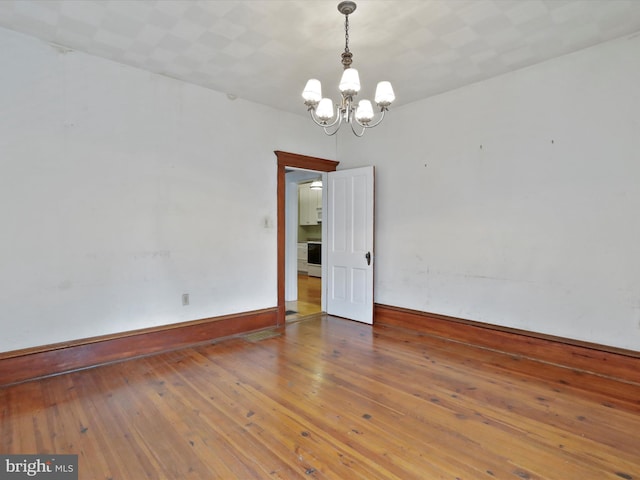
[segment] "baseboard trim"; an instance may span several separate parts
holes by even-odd
[[[374,304],[375,324],[406,328],[479,347],[486,348],[578,370],[640,384],[640,352],[532,332],[437,314],[381,304]]]
[[[277,308],[261,310],[210,318],[92,338],[2,353],[0,355],[0,387],[8,385],[129,359],[178,349],[209,342],[213,340],[262,329],[277,326]]]

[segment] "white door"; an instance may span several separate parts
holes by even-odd
[[[326,192],[328,213],[325,217],[327,221],[327,295],[326,312],[330,314],[370,324],[373,324],[373,260],[374,180],[374,166],[329,172]]]

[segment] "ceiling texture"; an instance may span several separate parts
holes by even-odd
[[[60,48],[83,52],[201,86],[294,113],[307,114],[300,94],[308,78],[322,80],[323,95],[338,100],[337,86],[342,69],[340,56],[344,49],[344,16],[337,11],[338,0],[255,0],[249,1],[185,0],[0,0],[0,27],[37,37]],[[391,80],[397,97],[396,107],[617,38],[640,33],[640,0],[357,0],[357,10],[349,18],[350,49],[353,54],[353,67],[359,69],[362,87],[359,98],[371,98],[379,80]]]

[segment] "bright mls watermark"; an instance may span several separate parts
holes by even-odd
[[[36,479],[59,480],[78,480],[78,455],[0,455],[0,480]]]

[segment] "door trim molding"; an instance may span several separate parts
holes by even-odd
[[[339,163],[338,161],[325,159],[276,150],[274,152],[277,158],[277,317],[278,325],[284,324],[286,307],[285,306],[285,217],[286,195],[286,167],[303,169],[321,172],[328,172],[335,171]]]

